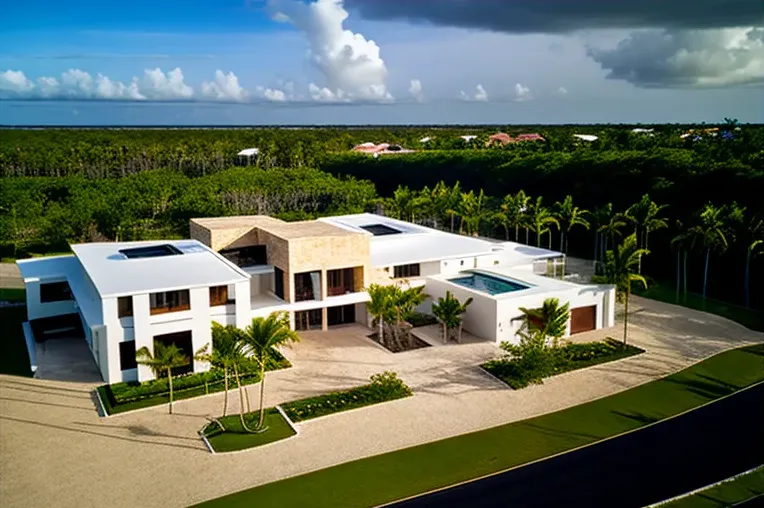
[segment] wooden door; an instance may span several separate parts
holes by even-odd
[[[571,322],[571,335],[596,329],[596,306],[586,306],[572,309],[570,318]]]

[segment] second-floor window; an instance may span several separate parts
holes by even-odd
[[[294,275],[295,295],[295,301],[321,300],[321,273],[317,271],[313,272],[298,273]]]
[[[47,303],[71,300],[73,299],[70,287],[67,281],[63,281],[59,282],[47,283],[40,284],[40,303]]]
[[[337,296],[355,292],[354,269],[352,268],[344,268],[346,269],[327,270],[327,296]]]
[[[230,261],[240,267],[267,265],[267,251],[266,246],[262,245],[253,246],[220,250],[220,254]]]
[[[132,296],[127,296],[123,297],[118,297],[118,318],[133,317],[133,307]]]
[[[209,288],[210,306],[220,306],[225,305],[230,302],[228,295],[228,286],[218,286]]]
[[[284,300],[284,272],[280,268],[276,267],[274,269],[274,294],[278,297]]]
[[[184,290],[172,291],[150,294],[150,314],[152,315],[190,310],[190,293],[188,289]]]
[[[394,278],[403,278],[420,277],[420,264],[416,264],[400,265],[394,267]]]

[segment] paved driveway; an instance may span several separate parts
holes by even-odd
[[[52,338],[36,344],[36,352],[38,367],[35,377],[42,380],[75,381],[90,383],[100,383],[102,378],[97,366],[84,338],[80,337],[65,337],[61,338]]]
[[[609,364],[567,373],[548,380],[545,384],[514,392],[478,369],[476,365],[495,354],[495,345],[484,343],[432,347],[392,355],[364,337],[367,331],[353,325],[326,333],[305,333],[302,342],[286,353],[296,367],[267,375],[267,404],[271,404],[364,383],[371,374],[394,369],[414,391],[414,397],[301,423],[299,437],[245,453],[210,455],[195,435],[207,416],[221,413],[222,394],[178,403],[172,417],[162,407],[103,419],[97,417],[90,393],[94,383],[46,381],[0,376],[0,506],[123,506],[170,507],[183,506],[267,482],[356,459],[539,415],[605,396],[663,376],[726,349],[764,340],[764,336],[716,316],[634,297],[630,340],[648,353]],[[621,328],[578,335],[577,340],[600,338],[607,333],[617,337]],[[257,390],[250,390],[253,400]]]

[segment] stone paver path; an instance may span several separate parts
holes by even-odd
[[[764,341],[764,335],[713,315],[634,297],[630,319],[630,342],[646,349],[647,353],[616,362],[560,375],[540,385],[513,392],[475,366],[497,353],[492,343],[476,343],[428,348],[392,355],[362,336],[368,332],[354,325],[325,333],[306,333],[302,342],[286,353],[295,366],[291,369],[268,374],[266,388],[268,405],[364,383],[371,374],[394,369],[415,392],[414,397],[302,423],[299,437],[245,453],[210,455],[196,435],[208,415],[218,415],[222,408],[222,394],[177,403],[172,417],[163,407],[107,418],[97,418],[91,394],[92,383],[59,382],[0,376],[0,506],[7,508],[24,506],[91,507],[115,506],[180,507],[264,483],[352,460],[534,416],[606,396],[663,376],[726,349]],[[609,335],[620,338],[621,327],[578,335],[575,340],[594,340]],[[237,411],[236,397],[231,397],[231,411]],[[257,390],[249,388],[254,402]]]

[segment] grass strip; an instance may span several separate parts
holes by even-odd
[[[689,496],[667,503],[658,505],[662,508],[724,508],[764,495],[764,465],[754,470],[733,480],[708,488]]]
[[[712,299],[703,299],[701,295],[690,293],[685,297],[682,293],[677,299],[676,288],[669,285],[654,284],[646,290],[636,288],[634,293],[646,298],[699,310],[727,318],[753,330],[764,332],[764,312]]]
[[[293,436],[295,432],[279,411],[274,408],[266,409],[265,421],[266,431],[259,433],[250,433],[241,426],[240,414],[232,415],[217,419],[226,427],[225,431],[220,430],[215,424],[208,424],[206,429],[208,441],[216,453],[236,451],[255,447],[287,438]],[[259,412],[252,412],[244,415],[247,425],[251,428],[255,428],[258,418]],[[209,429],[218,429],[213,431]]]
[[[206,507],[326,506],[339,507],[356,507],[382,504],[500,471],[610,437],[686,411],[764,380],[764,344],[724,352],[672,375],[617,394],[564,410],[530,419],[347,463],[242,491],[200,504]]]
[[[26,293],[24,288],[0,288],[0,301],[21,302],[26,302]]]
[[[7,374],[28,377],[32,376],[29,356],[23,331],[22,324],[26,319],[26,306],[19,307],[0,307],[0,319],[2,336],[0,339],[0,374]]]

